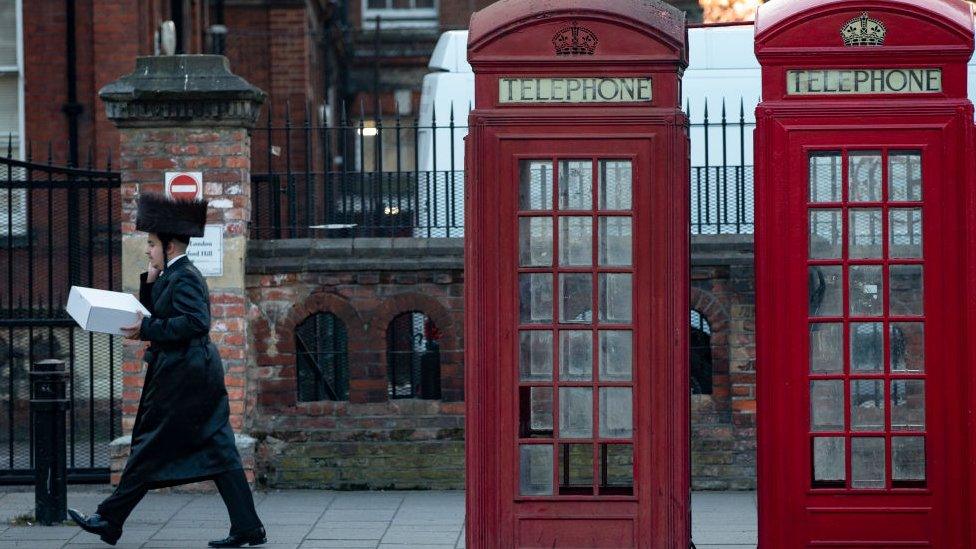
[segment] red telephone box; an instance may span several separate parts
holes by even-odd
[[[974,523],[970,498],[973,363],[966,307],[975,297],[965,271],[973,224],[973,107],[967,97],[967,63],[973,53],[973,15],[962,0],[774,0],[760,8],[756,24],[756,52],[762,66],[763,100],[757,110],[756,151],[756,203],[757,335],[760,546],[767,548],[820,547],[972,547]]]
[[[558,3],[503,0],[473,15],[470,26],[469,59],[476,76],[476,98],[467,145],[466,339],[467,541],[471,548],[538,547],[688,547],[689,504],[687,343],[689,222],[687,120],[679,109],[680,75],[686,64],[684,14],[658,0],[562,0]]]

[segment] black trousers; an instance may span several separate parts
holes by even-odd
[[[234,469],[213,476],[194,479],[194,481],[213,480],[227,508],[231,524],[230,532],[233,536],[263,526],[256,513],[253,498],[244,473],[242,469]],[[97,511],[101,517],[121,527],[129,515],[150,489],[162,487],[130,482],[123,477],[113,494],[100,504]]]

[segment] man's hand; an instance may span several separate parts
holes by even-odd
[[[151,261],[150,261],[147,268],[147,275],[146,282],[151,283],[155,282],[159,275],[161,271],[157,269],[153,266]]]
[[[141,329],[141,324],[144,317],[142,313],[138,311],[137,316],[137,321],[133,325],[121,328],[122,333],[126,339],[135,340],[139,340]]]

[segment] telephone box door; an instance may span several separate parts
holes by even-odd
[[[829,546],[887,546],[958,547],[968,520],[963,493],[966,441],[963,405],[965,401],[964,310],[959,304],[963,289],[963,185],[951,183],[959,152],[945,148],[953,123],[939,122],[911,128],[892,119],[875,121],[865,118],[860,125],[834,130],[783,131],[775,134],[789,142],[787,178],[760,190],[764,230],[760,230],[761,279],[775,285],[760,312],[767,353],[763,355],[765,429],[761,434],[764,493],[776,496],[761,498],[761,536],[772,547]]]
[[[512,220],[513,243],[502,263],[515,275],[502,293],[510,298],[509,320],[514,340],[502,358],[503,391],[510,393],[511,410],[502,417],[507,447],[501,469],[511,473],[503,500],[514,501],[509,517],[516,547],[634,547],[641,534],[650,535],[646,506],[637,505],[640,498],[649,498],[654,484],[652,403],[668,400],[654,397],[655,375],[652,358],[663,350],[654,346],[662,338],[651,329],[650,291],[634,291],[650,280],[652,235],[650,230],[651,170],[648,142],[620,139],[551,141],[507,141],[502,144],[502,174],[513,182],[500,197],[507,211],[502,217]]]

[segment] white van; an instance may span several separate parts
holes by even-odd
[[[688,29],[689,65],[682,79],[683,106],[690,115],[692,178],[692,222],[731,217],[752,224],[752,186],[753,134],[756,107],[761,98],[761,70],[754,53],[754,28],[752,24],[693,27]],[[454,199],[453,211],[459,212],[463,221],[463,181],[464,137],[467,133],[467,115],[474,101],[474,76],[466,58],[468,31],[448,31],[442,35],[435,48],[429,66],[433,71],[424,78],[419,117],[420,128],[429,128],[436,118],[436,137],[431,129],[419,130],[419,171],[436,170],[442,180],[452,170],[462,172],[453,179],[462,183],[449,188],[449,195]],[[440,212],[446,212],[446,193],[439,193],[440,198],[429,202],[429,209],[421,203],[421,226],[426,218],[441,220]],[[976,66],[972,60],[969,67],[969,97],[976,103]],[[718,166],[743,166],[721,174],[725,178],[720,191]],[[722,197],[724,205],[696,198],[696,190],[699,196]],[[457,127],[452,134],[447,127],[452,109]],[[425,224],[415,231],[416,236],[432,236]],[[723,131],[721,123],[723,107],[728,125]],[[462,229],[449,231],[451,236],[464,236]],[[728,185],[728,178],[740,177],[738,184]],[[706,140],[705,115],[706,104],[708,111],[708,127]],[[751,232],[750,228],[735,227],[736,231]],[[435,163],[433,146],[435,136],[437,157]],[[729,230],[716,224],[717,230]]]
[[[466,59],[468,31],[449,31],[442,34],[435,47],[428,66],[433,71],[424,77],[418,120],[418,199],[417,224],[413,235],[417,237],[463,237],[464,211],[464,138],[467,134],[468,114],[473,107],[474,97],[474,74]]]

